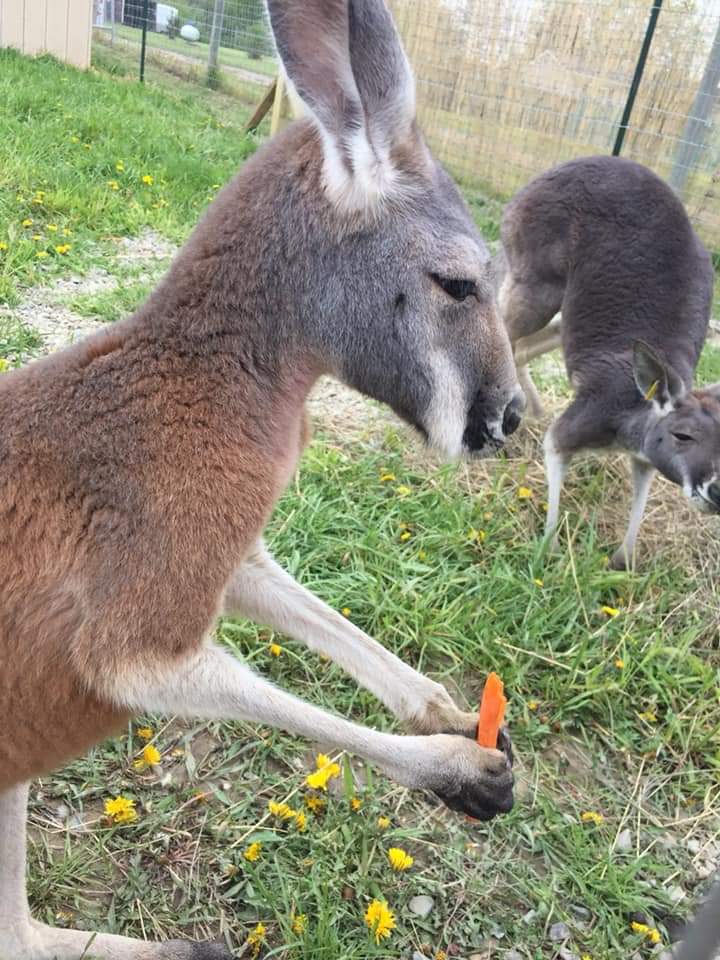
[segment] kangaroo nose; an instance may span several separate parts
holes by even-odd
[[[526,405],[526,399],[522,389],[518,386],[512,399],[506,407],[503,415],[502,430],[504,435],[508,436],[515,432],[520,425],[522,413],[524,412]]]
[[[708,486],[708,495],[714,505],[720,509],[720,483],[714,482]]]

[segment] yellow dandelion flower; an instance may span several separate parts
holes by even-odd
[[[435,955],[435,960],[447,960],[447,953],[443,950],[438,950]]]
[[[418,560],[423,561],[427,559],[427,554],[425,550],[424,549],[420,549],[417,554]]]
[[[269,647],[269,651],[272,656],[276,657],[280,657],[283,651],[281,645],[276,643],[272,643]]]
[[[412,537],[412,533],[408,530],[404,530],[400,535],[400,539],[402,542],[406,542],[408,540]]]
[[[352,811],[357,813],[362,807],[362,800],[356,797],[353,797],[350,802]]]
[[[115,168],[117,172],[124,172],[125,169],[124,164],[122,161],[118,161],[116,164]]]
[[[483,543],[486,539],[486,532],[483,530],[478,530],[474,528],[471,528],[468,533],[468,539],[472,542]]]
[[[410,487],[406,485],[400,485],[396,488],[396,492],[399,496],[404,497],[408,495],[412,492]]]
[[[47,251],[37,251],[35,256],[39,259],[46,258],[48,255]]]
[[[160,763],[162,758],[159,750],[154,745],[148,745],[143,748],[141,756],[135,760],[133,766],[138,770],[142,770],[150,766],[156,766]]]
[[[391,825],[391,821],[388,817],[384,816],[380,816],[377,820],[377,827],[383,830],[388,829]]]
[[[368,927],[375,938],[376,944],[379,944],[381,940],[390,936],[392,931],[396,925],[394,914],[389,908],[386,901],[380,901],[376,899],[370,903],[365,914],[365,922]]]
[[[71,248],[71,244],[65,243],[67,244],[56,245],[54,249],[60,255],[64,255],[68,253]]]
[[[53,224],[47,224],[47,230],[51,232],[56,232],[58,229],[57,225]]]
[[[351,614],[351,608],[347,607],[343,607],[341,610],[341,614],[346,617],[349,617]]]
[[[314,772],[306,777],[306,785],[313,789],[325,791],[330,780],[339,776],[341,771],[338,764],[332,763]]]
[[[530,700],[527,704],[528,709],[533,712],[537,711],[539,707],[539,701],[535,700]]]
[[[528,487],[524,486],[520,486],[517,491],[517,495],[518,499],[524,500],[532,498],[534,494],[532,490]]]
[[[42,235],[40,234],[33,234],[31,238],[35,241],[39,241],[43,239]]]
[[[625,665],[625,661],[621,658],[617,658],[614,662],[614,666],[619,670],[620,670],[624,669]]]
[[[385,473],[380,476],[379,481],[381,483],[391,482],[395,482],[396,478],[395,474],[391,473]]]
[[[541,588],[544,587],[544,582],[542,579],[538,578],[533,578],[533,583],[537,586]]]
[[[73,134],[70,138],[70,141],[73,143],[78,143],[80,142],[80,138],[74,135]]]
[[[138,819],[138,815],[135,809],[135,800],[121,796],[105,801],[104,806],[105,815],[111,818],[113,822],[118,824],[131,823]]]
[[[154,179],[152,175],[146,174],[147,175],[143,175],[141,179],[144,184],[149,186],[153,184],[154,183]]]
[[[34,221],[30,218],[25,218],[22,222],[22,226],[26,228],[32,226],[33,222]]]
[[[116,180],[112,179],[112,180],[107,181],[107,184],[110,189],[117,192],[120,188],[120,183]]]
[[[326,802],[322,797],[314,796],[306,796],[304,801],[307,808],[314,813],[320,813],[326,807]]]
[[[8,243],[4,241],[0,241],[0,251],[6,251],[8,248]]]
[[[620,614],[620,610],[611,606],[603,605],[601,608],[601,612],[608,616],[610,618],[615,618]]]
[[[301,936],[303,935],[307,927],[307,916],[304,914],[297,914],[292,917],[292,930],[296,935]]]
[[[243,852],[243,858],[249,862],[255,862],[261,857],[262,843],[258,842],[252,842]]]
[[[136,730],[137,737],[143,740],[147,741],[151,739],[154,735],[153,728],[149,727],[141,727]]]
[[[10,369],[10,364],[8,360],[4,358],[0,358],[0,373],[4,373]]]
[[[253,958],[257,958],[265,940],[266,928],[262,923],[258,923],[251,933],[248,936],[246,942],[250,949],[250,953]]]
[[[72,231],[71,230],[67,228],[63,228],[62,233],[63,236],[68,237],[72,235]]]
[[[591,822],[597,826],[601,825],[604,821],[603,815],[595,811],[585,811],[581,813],[581,821],[585,823]]]
[[[657,717],[655,713],[651,710],[647,710],[638,714],[638,717],[643,720],[649,723],[653,724],[657,723]]]
[[[306,828],[307,824],[307,817],[303,811],[299,811],[295,813],[294,818],[295,826],[299,832],[304,832]]]
[[[584,954],[581,956],[581,960],[592,960],[592,957],[588,954]]]
[[[295,817],[296,813],[287,803],[271,801],[268,804],[268,809],[271,815],[283,820],[288,820]]]
[[[83,148],[87,150],[90,150],[92,145],[89,143],[83,143]]]
[[[640,934],[645,935],[649,932],[650,928],[647,924],[642,923],[634,921],[631,921],[631,929],[636,933]]]
[[[331,764],[331,759],[326,755],[320,752],[316,757],[316,769],[322,769],[327,766]]]
[[[661,943],[662,939],[660,932],[656,928],[652,928],[647,935],[647,937],[651,943],[656,944]]]
[[[400,872],[408,869],[414,864],[414,858],[405,851],[400,848],[390,848],[387,852],[389,862],[394,870]]]

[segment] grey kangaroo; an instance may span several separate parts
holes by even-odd
[[[27,783],[122,728],[136,711],[253,720],[353,751],[409,787],[433,791],[454,809],[485,820],[513,806],[511,756],[506,735],[490,750],[475,743],[476,713],[460,711],[443,686],[418,673],[299,585],[273,561],[260,539],[271,509],[291,477],[307,436],[303,403],[316,379],[327,372],[392,407],[449,458],[495,450],[518,424],[522,404],[507,334],[495,310],[486,249],[456,188],[431,155],[416,127],[413,78],[384,0],[269,0],[271,23],[286,70],[309,114],[261,149],[219,195],[152,296],[133,316],[88,340],[0,378],[0,725],[14,734],[0,738],[0,959],[7,960],[205,960],[230,956],[219,944],[147,943],[121,936],[52,928],[31,918],[25,888],[25,814]],[[261,621],[335,660],[415,732],[406,736],[374,731],[297,699],[266,681],[212,640],[213,625],[221,612]]]
[[[642,165],[615,157],[593,157],[567,162],[538,177],[516,195],[505,210],[501,227],[502,251],[495,266],[499,306],[513,344],[521,382],[536,412],[539,399],[524,364],[561,343],[575,398],[547,431],[544,443],[548,494],[547,534],[556,533],[562,483],[572,456],[582,449],[620,449],[630,454],[634,498],[626,535],[610,562],[618,570],[633,564],[637,536],[655,469],[681,488],[698,510],[720,513],[720,384],[692,391],[693,376],[708,329],[714,275],[709,255],[693,230],[682,204],[663,181]],[[562,321],[550,323],[560,310]]]

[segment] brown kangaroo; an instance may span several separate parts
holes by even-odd
[[[175,941],[164,944],[51,928],[31,919],[25,891],[24,821],[28,780],[60,765],[123,726],[134,711],[253,720],[357,752],[406,786],[434,791],[452,808],[485,820],[512,807],[511,757],[507,738],[492,750],[474,743],[475,715],[459,711],[442,685],[421,676],[303,588],[273,562],[260,539],[271,510],[294,470],[307,437],[303,404],[316,378],[327,373],[388,404],[449,457],[495,450],[518,424],[521,403],[508,336],[494,309],[487,252],[454,185],[432,157],[416,127],[412,76],[384,0],[269,0],[272,26],[285,69],[309,113],[258,152],[218,197],[153,294],[133,316],[83,343],[0,378],[0,722],[15,735],[0,739],[0,959],[75,960],[88,954],[107,960],[205,960],[229,956],[222,946]],[[221,613],[245,616],[287,633],[336,661],[418,734],[405,736],[375,732],[307,704],[271,685],[212,640],[213,624]]]

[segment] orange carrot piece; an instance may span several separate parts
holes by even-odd
[[[504,694],[504,684],[496,673],[491,672],[485,684],[479,709],[479,718],[477,736],[477,741],[480,746],[488,748],[496,748],[498,735],[503,722],[507,700]]]

